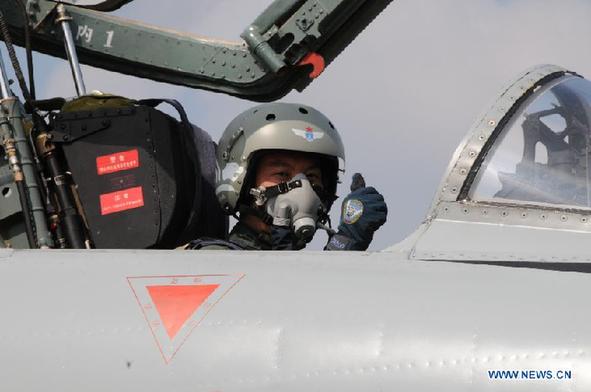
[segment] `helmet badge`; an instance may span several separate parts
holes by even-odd
[[[308,127],[304,130],[293,128],[292,129],[292,130],[296,135],[301,137],[305,139],[309,142],[314,142],[312,141],[320,139],[324,136],[324,132],[318,131],[314,131],[314,129],[310,127]]]

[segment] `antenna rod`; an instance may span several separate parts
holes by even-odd
[[[67,56],[71,69],[74,80],[77,93],[78,96],[86,95],[86,90],[76,50],[75,44],[69,23],[72,19],[67,13],[65,6],[62,4],[57,5],[57,14],[56,23],[61,25],[63,32]]]

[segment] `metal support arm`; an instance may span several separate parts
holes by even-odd
[[[392,0],[275,0],[243,33],[244,42],[231,42],[205,38],[173,31],[165,30],[71,5],[65,6],[72,19],[71,24],[80,62],[100,68],[159,81],[229,94],[256,101],[270,101],[280,98],[294,89],[303,90],[311,81],[309,68],[301,65],[302,60],[312,53],[318,53],[328,65]],[[36,0],[36,6],[29,9],[34,26],[33,39],[34,50],[55,56],[65,58],[62,34],[54,23],[57,3],[50,0]],[[24,44],[24,21],[10,1],[1,1],[0,9],[7,17],[10,29],[18,46]]]

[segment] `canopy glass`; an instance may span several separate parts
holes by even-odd
[[[591,160],[590,153],[591,111],[591,82],[576,76],[567,76],[541,88],[516,111],[489,152],[470,191],[470,199],[478,201],[494,201],[559,205],[580,208],[591,208]]]

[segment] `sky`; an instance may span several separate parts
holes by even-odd
[[[413,232],[426,216],[443,174],[455,149],[475,121],[494,101],[506,85],[525,69],[538,64],[558,64],[585,76],[591,76],[591,0],[396,0],[302,93],[292,92],[281,101],[309,104],[324,112],[340,131],[346,148],[347,174],[339,190],[341,198],[347,195],[352,173],[362,172],[368,184],[383,192],[389,208],[388,221],[377,233],[370,249],[379,250],[394,244]],[[116,13],[122,16],[181,31],[231,40],[239,40],[239,34],[269,4],[271,0],[171,0],[164,2],[157,0],[137,0]],[[160,83],[82,66],[87,88],[136,98],[165,97],[176,98],[184,104],[191,121],[206,130],[217,140],[228,123],[239,113],[257,103],[224,95]],[[67,63],[44,55],[35,55],[38,97],[73,96],[75,92]],[[320,250],[327,237],[321,233],[309,248]],[[338,208],[333,208],[333,221],[338,221]]]

